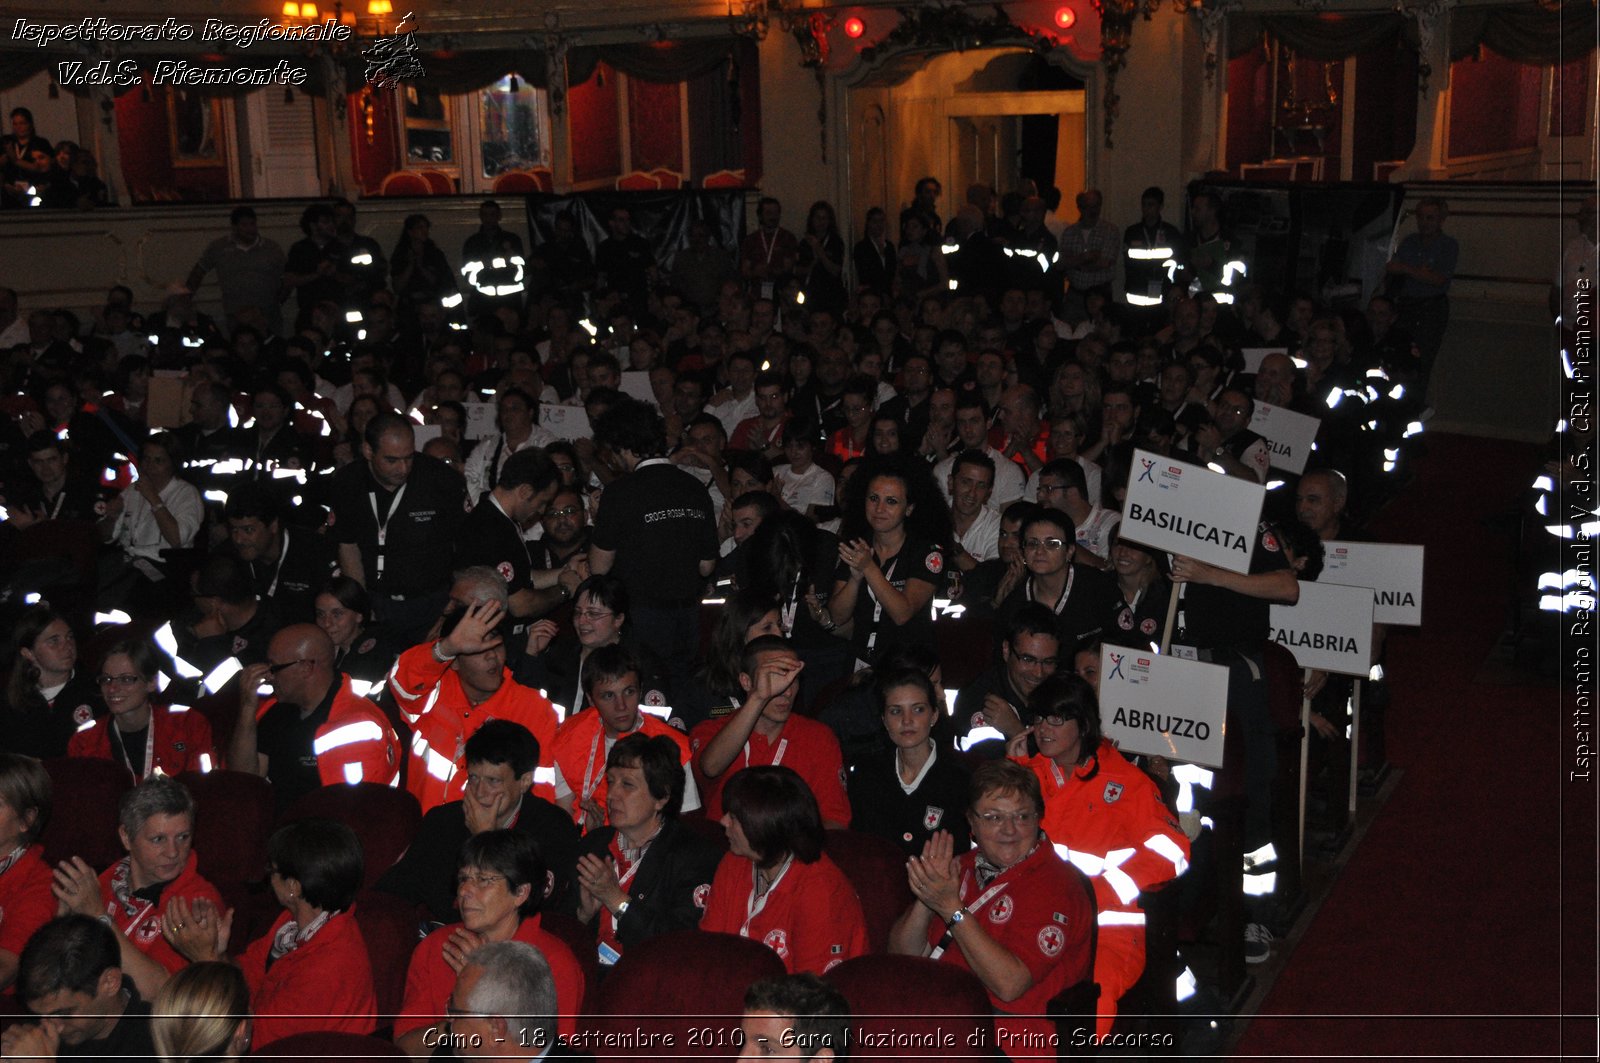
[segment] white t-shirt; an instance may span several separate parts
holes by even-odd
[[[833,476],[825,469],[815,463],[802,474],[796,474],[789,465],[777,467],[775,474],[783,501],[796,511],[803,513],[812,505],[829,506],[835,503],[835,482]]]
[[[977,562],[982,562],[998,557],[998,534],[1000,527],[1000,514],[995,510],[985,507],[964,534],[958,533],[955,536],[957,543]]]
[[[1109,551],[1112,534],[1120,522],[1121,516],[1117,511],[1106,509],[1096,502],[1082,523],[1077,526],[1075,539],[1078,545],[1103,560],[1109,560]]]
[[[1025,487],[1025,476],[1017,464],[992,447],[985,445],[983,451],[995,464],[994,486],[986,507],[998,513],[1011,503],[1023,498]],[[934,467],[934,475],[947,504],[951,503],[949,480],[957,455],[951,455]]]

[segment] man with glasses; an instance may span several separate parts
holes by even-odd
[[[561,569],[576,558],[587,564],[588,537],[588,519],[581,495],[575,487],[558,487],[549,507],[540,520],[543,535],[529,544],[535,570]]]
[[[278,808],[287,808],[299,797],[322,786],[366,781],[396,786],[400,772],[401,743],[381,710],[371,701],[354,693],[349,676],[333,669],[334,647],[327,634],[315,625],[301,624],[282,629],[270,642],[265,662],[245,668],[240,679],[238,715],[228,749],[228,768],[269,778]],[[261,702],[259,691],[269,680],[274,695]]]
[[[1007,624],[1001,648],[1001,663],[987,669],[958,692],[953,721],[958,732],[970,741],[989,739],[1009,740],[1024,730],[1028,698],[1043,680],[1057,672],[1062,652],[1055,618],[1044,605],[1030,602],[1018,608]],[[988,741],[976,747],[979,753],[995,758],[1004,754],[1004,742]]]
[[[1095,912],[1082,876],[1057,854],[1039,826],[1045,807],[1037,778],[1026,768],[1007,759],[982,764],[973,774],[968,812],[975,849],[957,856],[949,833],[939,831],[907,866],[914,902],[891,928],[889,946],[892,953],[926,957],[968,969],[984,984],[995,1012],[997,1047],[1009,1056],[1056,1056],[1054,1022],[1046,1018],[1049,1002],[1064,990],[1089,979]]]
[[[1075,459],[1056,459],[1040,470],[1037,491],[1039,505],[1061,511],[1074,520],[1076,544],[1085,551],[1077,556],[1083,563],[1097,569],[1109,568],[1110,544],[1122,517],[1118,512],[1102,506],[1089,492],[1085,472]]]
[[[458,973],[446,1010],[452,1055],[459,1057],[484,1057],[502,1060],[535,1060],[578,1056],[558,1042],[558,991],[549,961],[535,947],[516,940],[485,945],[471,952]]]
[[[572,1037],[585,990],[585,975],[567,945],[539,925],[549,872],[538,845],[530,837],[508,830],[491,830],[468,839],[458,857],[456,902],[462,921],[433,931],[418,945],[410,960],[400,1016],[395,1019],[395,1043],[418,1060],[428,1058],[458,1020],[479,1017],[468,1008],[450,1009],[458,974],[472,953],[484,945],[515,941],[535,947],[549,963],[555,984],[559,1035]],[[498,1047],[503,1050],[515,1048],[515,1040]]]
[[[1231,387],[1223,390],[1211,404],[1211,422],[1198,427],[1194,434],[1194,447],[1197,459],[1203,463],[1214,464],[1228,475],[1265,484],[1270,466],[1270,454],[1266,441],[1248,428],[1254,412],[1254,400],[1243,390]]]
[[[570,600],[582,578],[576,567],[541,568],[534,563],[534,546],[523,537],[527,528],[544,517],[560,485],[559,472],[544,452],[536,448],[518,451],[506,462],[496,484],[484,496],[464,522],[455,549],[456,567],[488,566],[498,572],[506,584],[514,636],[525,630],[526,621]]]
[[[429,920],[441,926],[456,919],[456,861],[464,843],[490,830],[510,830],[534,839],[552,874],[546,903],[559,904],[572,881],[578,853],[579,834],[567,812],[531,792],[540,769],[541,747],[526,727],[506,720],[489,720],[465,742],[467,780],[461,799],[436,806],[424,816],[407,852],[378,881],[375,888],[423,906]]]

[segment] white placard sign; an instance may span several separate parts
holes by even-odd
[[[1323,579],[1350,586],[1371,587],[1374,592],[1374,622],[1399,626],[1420,626],[1422,621],[1424,547],[1419,545],[1386,544],[1331,540],[1325,543]]]
[[[556,404],[540,404],[539,425],[560,439],[573,440],[589,437],[592,433],[586,411],[582,406],[571,406]]]
[[[1120,535],[1160,550],[1183,555],[1241,574],[1248,573],[1265,493],[1265,486],[1142,450],[1134,451]]]
[[[1303,473],[1320,425],[1320,419],[1301,414],[1286,408],[1256,401],[1249,429],[1267,439],[1271,466],[1297,474]]]
[[[1223,761],[1229,668],[1219,665],[1159,655],[1146,648],[1141,650],[1106,644],[1102,646],[1100,698],[1102,730],[1125,753],[1156,755],[1219,769]]]
[[[413,431],[416,448],[420,452],[427,443],[434,439],[442,437],[442,425],[413,425]]]
[[[1270,609],[1269,637],[1292,652],[1299,666],[1333,673],[1363,677],[1368,675],[1372,660],[1372,600],[1369,588],[1301,581],[1299,602],[1295,605],[1273,604]]]
[[[1279,354],[1288,355],[1288,347],[1270,347],[1268,348],[1245,348],[1240,351],[1243,361],[1244,373],[1252,375],[1257,374],[1266,356],[1273,354]]]
[[[648,372],[634,370],[622,372],[619,390],[624,394],[649,403],[652,407],[660,409],[651,385]]]
[[[483,439],[495,434],[498,430],[497,425],[497,403],[472,403],[463,403],[467,416],[463,433],[465,438],[471,440]]]

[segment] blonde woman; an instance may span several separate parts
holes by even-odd
[[[249,991],[241,969],[224,962],[199,962],[184,968],[172,977],[159,992],[152,1007],[151,1031],[157,1054],[164,1063],[188,1063],[193,1060],[238,1060],[245,1056],[250,1048],[251,1031]]]

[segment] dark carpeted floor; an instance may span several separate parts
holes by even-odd
[[[1239,1056],[1457,1056],[1525,1058],[1595,1052],[1594,1022],[1574,1021],[1561,1037],[1558,1011],[1595,1014],[1595,790],[1565,782],[1561,767],[1566,712],[1558,689],[1536,678],[1492,686],[1478,680],[1480,666],[1507,625],[1513,544],[1501,516],[1515,508],[1537,469],[1537,449],[1514,443],[1432,434],[1418,477],[1373,529],[1386,541],[1425,543],[1427,551],[1423,628],[1393,631],[1388,656],[1394,695],[1389,724],[1389,759],[1405,772],[1236,1048]]]

